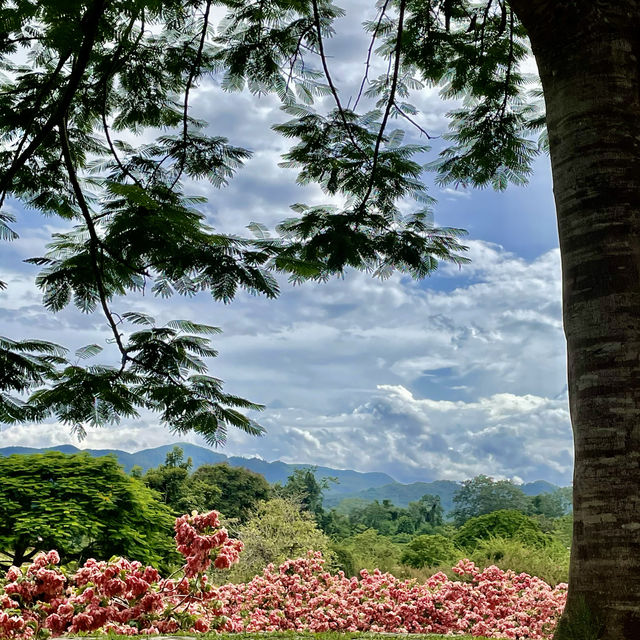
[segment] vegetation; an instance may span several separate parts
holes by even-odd
[[[261,573],[270,564],[278,565],[290,558],[305,556],[308,551],[320,551],[331,565],[332,556],[329,539],[319,530],[312,515],[305,510],[301,510],[299,504],[289,499],[276,497],[258,504],[253,516],[237,530],[237,536],[245,545],[239,561],[229,572],[217,578],[218,581],[244,582]]]
[[[500,510],[472,518],[464,523],[455,533],[454,540],[460,548],[470,550],[477,546],[479,541],[486,540],[496,536],[518,540],[531,547],[538,548],[547,546],[551,541],[550,537],[542,532],[538,523],[533,519],[518,511],[512,510]]]
[[[378,52],[389,71],[371,82],[369,95],[378,108],[364,113],[345,105],[333,81],[323,45],[342,11],[327,0],[265,5],[225,2],[229,15],[210,41],[211,1],[145,0],[71,2],[19,0],[2,5],[0,54],[6,75],[0,94],[1,166],[0,203],[8,197],[77,225],[54,239],[47,255],[35,258],[45,306],[55,313],[73,302],[83,313],[101,309],[119,352],[116,361],[87,367],[77,361],[101,350],[91,344],[69,357],[63,348],[36,339],[4,338],[0,341],[0,419],[6,423],[52,417],[78,430],[153,410],[176,431],[196,430],[212,442],[222,441],[229,424],[255,434],[261,429],[241,412],[257,406],[223,391],[219,380],[207,374],[202,357],[216,356],[207,339],[217,328],[179,320],[161,327],[144,314],[120,309],[122,295],[150,288],[159,297],[210,291],[216,300],[230,301],[240,287],[272,297],[278,294],[273,272],[285,272],[295,279],[324,278],[354,266],[385,276],[395,267],[421,278],[434,269],[438,259],[462,262],[457,230],[433,228],[416,156],[425,146],[403,144],[403,133],[386,130],[393,117],[413,122],[417,110],[406,100],[411,90],[439,84],[445,97],[462,99],[435,165],[440,183],[504,187],[527,180],[533,158],[548,141],[553,170],[563,268],[564,313],[572,423],[576,437],[574,557],[568,619],[586,603],[602,612],[609,638],[621,637],[640,622],[640,591],[637,587],[640,559],[635,550],[639,506],[632,499],[640,484],[636,403],[640,387],[634,355],[640,348],[637,326],[640,309],[636,238],[639,232],[636,138],[640,128],[636,50],[638,6],[636,0],[562,3],[561,12],[549,11],[548,0],[394,2],[381,5],[379,18],[367,24],[373,33],[372,53]],[[189,179],[205,178],[222,186],[249,155],[189,116],[189,97],[199,79],[219,71],[223,87],[278,94],[292,119],[276,128],[295,143],[284,161],[299,171],[299,182],[317,182],[341,207],[295,205],[293,219],[283,223],[277,241],[255,226],[259,239],[240,239],[214,233],[182,186]],[[535,113],[520,69],[529,42],[537,62],[548,114]],[[161,134],[137,148],[114,136],[150,128]],[[14,239],[14,215],[5,208],[0,215],[0,238]],[[320,113],[309,104],[318,95],[330,95],[336,108]],[[400,200],[419,201],[409,217],[401,216]],[[537,145],[530,134],[545,122],[549,134]],[[625,559],[615,573],[608,570],[611,556]],[[322,70],[309,67],[314,53]]]
[[[46,454],[18,455],[0,458],[0,552],[4,557],[0,565],[6,569],[11,565],[19,565],[31,559],[40,551],[58,550],[63,562],[81,561],[91,557],[106,559],[113,555],[123,555],[142,562],[169,568],[176,559],[172,530],[173,518],[170,510],[157,499],[157,494],[149,489],[138,479],[126,475],[113,457],[94,458],[85,454],[66,455],[52,451]]]
[[[200,509],[205,510],[215,509],[222,513],[226,518],[236,519],[242,523],[246,522],[256,510],[260,502],[268,499],[271,494],[271,487],[261,475],[240,467],[231,467],[227,463],[212,465],[204,465],[198,468],[189,479],[188,487],[192,490],[201,494]]]
[[[123,555],[168,569],[178,560],[173,552],[171,520],[180,511],[221,509],[226,523],[246,545],[240,561],[230,572],[216,577],[216,581],[247,581],[271,563],[277,564],[311,550],[322,552],[331,565],[351,576],[377,569],[402,577],[413,577],[424,580],[440,570],[452,576],[451,567],[464,557],[471,557],[481,569],[492,564],[542,577],[552,585],[567,580],[571,517],[545,518],[543,531],[539,517],[504,509],[473,518],[458,528],[444,521],[437,497],[427,495],[403,509],[387,501],[364,504],[346,515],[324,510],[321,505],[326,483],[316,481],[312,471],[295,472],[284,486],[270,487],[262,477],[241,468],[232,468],[227,465],[206,465],[192,473],[180,447],[175,447],[166,457],[165,463],[143,475],[134,469],[131,476],[126,476],[113,457],[93,458],[85,454],[66,455],[55,453],[0,458],[0,514],[2,518],[0,537],[6,567],[28,561],[40,550],[59,549],[63,562],[80,561],[90,556],[106,560],[112,555]]]
[[[457,554],[457,551],[452,540],[439,534],[433,535],[421,535],[414,538],[407,544],[401,558],[402,563],[414,568],[432,567],[445,564],[453,564]]]

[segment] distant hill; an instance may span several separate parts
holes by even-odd
[[[389,500],[396,506],[407,507],[410,502],[416,501],[426,494],[439,495],[445,512],[451,510],[453,496],[460,487],[460,483],[444,480],[431,482],[417,482],[409,484],[403,484],[396,482],[377,487],[371,487],[361,491],[352,493],[347,496],[333,495],[326,496],[324,503],[328,507],[336,506],[345,497],[359,499],[367,502]]]
[[[339,512],[345,510],[339,506],[344,499],[348,501],[344,506],[350,503],[355,506],[358,502],[371,502],[375,500],[381,502],[386,499],[390,500],[394,505],[407,508],[409,502],[418,501],[424,494],[439,495],[445,514],[454,509],[453,496],[460,487],[462,483],[445,480],[430,482],[418,482],[407,484],[395,482],[377,487],[373,487],[346,495],[331,493],[326,496],[324,501],[325,507],[338,507]],[[519,486],[525,494],[531,496],[553,492],[557,486],[545,481],[536,481]]]
[[[344,498],[366,502],[389,500],[397,506],[405,507],[425,494],[440,495],[445,514],[453,508],[453,496],[460,486],[458,482],[446,480],[401,484],[387,474],[376,472],[361,472],[318,466],[316,473],[318,478],[329,477],[336,478],[339,483],[331,483],[325,494],[324,504],[326,508],[337,507]],[[270,483],[280,482],[284,484],[296,468],[311,468],[315,465],[285,463],[280,461],[268,462],[258,458],[229,457],[206,448],[188,443],[176,443],[183,449],[185,457],[191,457],[194,469],[206,464],[226,463],[234,467],[243,467],[260,474]],[[44,448],[12,447],[0,448],[0,456],[42,453],[49,451],[59,451],[65,453],[76,453],[84,451],[93,456],[115,455],[127,473],[136,465],[146,470],[164,463],[167,454],[176,445],[172,444],[130,453],[114,449],[80,449],[72,445],[62,445]],[[524,493],[531,496],[554,491],[558,486],[542,480],[520,485]]]
[[[188,443],[176,443],[183,449],[185,458],[191,457],[194,469],[206,464],[216,464],[225,462],[234,467],[243,467],[260,474],[270,483],[280,482],[284,484],[296,468],[310,468],[315,465],[285,463],[280,461],[268,462],[258,458],[229,457],[206,448]],[[12,447],[0,448],[0,457],[15,454],[34,454],[49,451],[59,451],[65,453],[78,453],[84,451],[93,456],[115,455],[127,473],[135,466],[139,466],[146,470],[164,463],[167,454],[176,445],[172,444],[130,453],[114,449],[79,449],[72,445],[62,445],[44,448]],[[371,472],[365,473],[349,470],[342,470],[318,466],[316,473],[317,478],[330,477],[337,478],[338,483],[331,483],[329,493],[340,496],[396,482],[392,477],[384,473]]]
[[[556,490],[558,486],[543,480],[540,480],[520,485],[520,487],[525,494],[529,496],[534,496],[539,495],[543,493],[551,493]]]

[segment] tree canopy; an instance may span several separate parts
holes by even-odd
[[[456,506],[451,513],[453,519],[456,525],[460,526],[470,518],[493,512],[501,509],[516,510],[526,513],[532,512],[531,499],[517,486],[509,480],[495,480],[483,474],[463,482],[461,487],[454,496],[453,501]]]
[[[93,458],[88,454],[66,454],[53,452],[44,454],[0,456],[0,550],[2,565],[20,564],[30,559],[39,551],[59,550],[63,562],[85,560],[90,557],[105,559],[117,555],[157,565],[169,566],[176,555],[172,538],[174,516],[140,480],[126,475],[114,457]]]
[[[212,442],[223,442],[228,424],[257,435],[261,428],[241,411],[260,407],[223,391],[220,380],[208,375],[205,359],[217,356],[208,340],[219,328],[180,319],[159,327],[151,316],[125,308],[121,296],[148,291],[161,298],[209,292],[216,301],[231,302],[239,288],[270,297],[278,295],[277,273],[285,273],[293,280],[324,279],[349,267],[363,268],[382,276],[400,268],[420,278],[435,269],[439,258],[463,263],[457,229],[437,229],[430,220],[430,200],[419,178],[423,168],[414,158],[425,146],[403,143],[401,130],[388,131],[389,119],[412,110],[399,100],[416,80],[412,62],[404,61],[395,39],[405,29],[404,3],[396,16],[385,3],[373,36],[394,68],[392,80],[372,84],[378,106],[361,113],[343,106],[329,72],[323,44],[343,10],[326,0],[307,2],[221,3],[228,15],[214,26],[211,0],[128,0],[115,4],[97,0],[68,4],[52,0],[36,3],[23,0],[0,7],[3,34],[0,56],[6,76],[0,88],[0,134],[4,142],[0,157],[0,204],[12,200],[69,222],[69,230],[52,238],[46,254],[30,261],[42,268],[36,279],[46,310],[56,313],[73,303],[82,313],[102,312],[118,354],[110,363],[85,365],[83,360],[98,355],[103,346],[91,343],[71,356],[63,347],[35,339],[4,338],[0,343],[0,421],[41,420],[51,415],[78,430],[137,416],[141,409],[159,412],[162,422],[179,432],[194,430]],[[242,238],[215,232],[201,211],[203,200],[186,192],[188,181],[206,179],[215,187],[224,187],[250,155],[191,116],[190,101],[199,82],[213,74],[221,79],[223,89],[277,93],[290,120],[274,127],[294,143],[284,163],[299,170],[299,182],[318,182],[328,196],[343,198],[343,207],[293,205],[294,217],[282,223],[275,238],[258,224],[250,225],[254,235]],[[2,240],[16,239],[15,217],[5,206],[0,222]],[[326,95],[336,99],[327,112],[313,110],[313,98]],[[134,147],[128,133],[148,131],[152,141]],[[411,198],[418,204],[409,216],[401,214],[401,204]]]
[[[241,467],[232,467],[225,463],[213,465],[204,465],[198,468],[192,475],[189,481],[189,485],[193,491],[204,493],[204,509],[216,509],[228,518],[238,519],[240,523],[244,523],[253,516],[260,502],[268,500],[271,495],[271,487],[262,475]],[[207,490],[216,489],[207,496]]]

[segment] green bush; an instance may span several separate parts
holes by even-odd
[[[514,510],[499,510],[491,513],[472,518],[459,528],[454,537],[453,541],[460,548],[467,551],[473,551],[481,541],[497,537],[517,540],[529,547],[540,548],[551,544],[551,537],[542,532],[539,525],[534,519]]]
[[[433,535],[421,535],[414,538],[406,547],[401,557],[401,563],[415,568],[432,567],[440,564],[452,562],[456,558],[457,552],[456,548],[451,540],[439,534]]]
[[[560,582],[568,582],[569,560],[570,553],[567,548],[555,542],[549,544],[542,548],[527,546],[518,540],[499,537],[494,537],[480,542],[470,557],[479,567],[484,568],[493,564],[504,570],[510,569],[518,573],[524,572],[542,579],[554,586]]]
[[[328,568],[333,569],[333,555],[330,549],[330,540],[318,527],[312,515],[301,509],[299,504],[291,500],[283,498],[275,498],[260,503],[253,516],[243,525],[239,527],[237,534],[244,544],[239,563],[228,570],[219,572],[215,581],[245,582],[262,572],[270,562],[277,566],[287,559],[292,559],[306,555],[307,551],[321,551],[328,563]]]
[[[404,545],[395,544],[387,537],[381,535],[374,529],[367,530],[338,542],[332,543],[331,547],[335,554],[343,558],[343,562],[347,557],[351,559],[351,571],[347,571],[347,563],[340,567],[349,575],[357,575],[363,568],[371,571],[377,568],[384,572],[390,572],[395,574],[400,564],[400,559]]]

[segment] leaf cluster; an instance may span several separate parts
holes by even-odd
[[[0,341],[0,362],[6,365],[0,380],[0,421],[38,420],[52,415],[83,433],[86,426],[108,424],[148,409],[159,413],[163,422],[178,432],[196,430],[212,443],[223,442],[228,425],[256,434],[261,430],[244,412],[258,406],[222,390],[221,380],[207,374],[207,359],[216,356],[206,337],[212,328],[178,321],[160,327],[136,310],[120,310],[124,296],[149,292],[162,298],[208,293],[227,304],[241,291],[275,298],[279,292],[277,273],[287,274],[292,281],[323,280],[355,267],[385,278],[396,270],[421,278],[433,272],[441,260],[466,263],[460,229],[440,228],[433,223],[433,201],[421,180],[425,168],[435,168],[442,183],[504,186],[525,180],[537,148],[528,134],[543,121],[522,98],[526,81],[518,67],[527,52],[524,30],[505,0],[385,0],[378,3],[378,16],[363,25],[372,36],[359,95],[347,106],[332,75],[325,46],[344,10],[327,0],[83,0],[73,2],[17,0],[0,6],[0,207],[7,197],[68,223],[68,229],[53,236],[45,254],[29,261],[42,268],[36,279],[46,308],[54,314],[72,304],[83,313],[102,312],[120,363],[86,366],[78,361],[97,354],[99,347],[84,348],[73,361],[61,347],[37,341]],[[274,93],[290,119],[274,128],[292,143],[282,165],[297,169],[300,184],[318,183],[333,205],[294,204],[293,217],[281,223],[274,238],[259,224],[250,225],[253,238],[222,234],[208,224],[204,199],[186,193],[195,181],[206,180],[215,188],[223,188],[251,157],[251,152],[210,131],[209,124],[193,117],[191,106],[194,91],[207,80],[227,91],[246,89],[257,95]],[[429,145],[406,143],[404,131],[389,122],[402,120],[429,138],[409,97],[427,84],[441,84],[445,98],[463,98],[463,106],[453,112],[449,142],[434,165],[422,164]],[[1,210],[0,240],[15,240],[13,213]],[[368,78],[374,55],[383,60],[389,70],[376,78]],[[215,24],[220,8],[227,14]],[[361,97],[368,106],[358,112]]]

